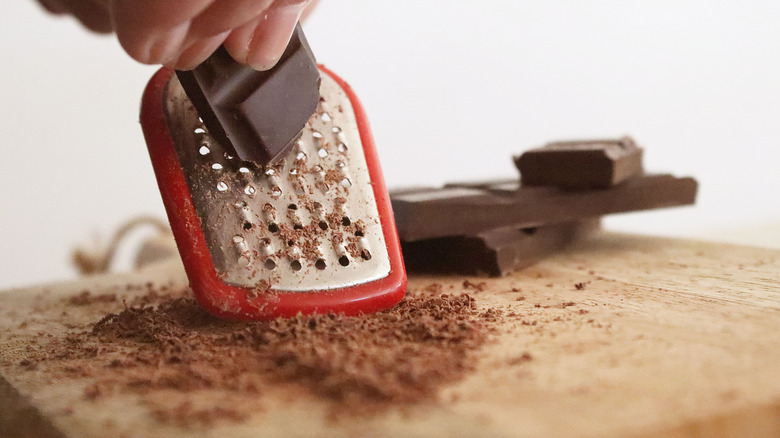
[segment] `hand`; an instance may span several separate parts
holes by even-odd
[[[276,63],[282,54],[299,19],[316,1],[306,0],[63,0],[38,0],[45,9],[56,14],[72,14],[86,27],[94,31],[104,33],[115,32],[121,45],[131,57],[144,64],[162,64],[173,69],[191,69],[201,63],[222,44],[236,60],[260,70],[267,70]]]

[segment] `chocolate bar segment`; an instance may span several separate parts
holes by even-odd
[[[320,78],[318,67],[299,24],[295,30],[288,46],[276,66],[267,71],[258,71],[234,61],[224,48],[219,49],[201,65],[191,71],[177,71],[178,78],[207,128],[211,136],[234,152],[239,159],[263,165],[273,161],[289,149],[317,107],[320,96],[319,88]]]
[[[530,150],[514,158],[516,166],[520,172],[522,184],[532,186],[549,185],[572,189],[587,189],[611,187],[642,173],[642,151],[629,136],[614,140],[598,140],[555,142],[547,144],[543,147]]]
[[[495,228],[510,226],[525,228],[597,217],[607,214],[693,204],[697,193],[697,182],[691,178],[679,178],[666,174],[638,176],[609,189],[574,191],[553,187],[522,187],[516,190],[497,191],[481,188],[460,187],[421,189],[400,194],[390,193],[400,240],[407,242],[445,236],[471,235]]]
[[[402,242],[402,250],[406,269],[410,272],[433,273],[454,273],[474,275],[500,276],[531,265],[550,255],[567,247],[579,239],[599,229],[599,219],[589,219],[582,221],[556,224],[531,228],[507,227],[485,231],[472,236],[458,236],[442,237],[412,242]]]

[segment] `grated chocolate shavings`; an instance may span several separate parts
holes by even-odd
[[[501,312],[477,307],[472,296],[439,293],[440,288],[430,287],[428,292],[411,292],[395,308],[375,314],[356,317],[330,314],[248,323],[223,321],[210,316],[192,299],[182,294],[150,292],[126,305],[124,310],[106,315],[91,326],[91,330],[70,333],[34,350],[23,362],[23,368],[35,369],[35,364],[44,363],[54,372],[66,377],[93,379],[82,396],[95,401],[120,393],[132,393],[144,397],[164,390],[185,394],[205,390],[256,398],[272,386],[289,385],[302,389],[313,397],[329,400],[337,411],[369,413],[392,404],[436,402],[439,389],[459,380],[474,368],[478,359],[476,354]],[[154,417],[163,422],[184,423],[189,422],[242,421],[253,411],[239,403],[232,405],[217,404],[188,409],[186,402],[168,407],[150,402]]]

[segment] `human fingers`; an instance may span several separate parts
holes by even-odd
[[[253,21],[233,30],[224,42],[225,47],[232,57],[238,61],[259,70],[267,70],[274,66],[283,53],[287,45],[296,25],[309,2],[292,2],[286,1],[276,3]]]
[[[319,2],[319,0],[311,0],[308,4],[303,13],[301,17],[300,21],[305,21],[307,18],[313,11],[316,7],[316,6]]]
[[[148,64],[160,64],[179,69],[191,68],[206,59],[223,41],[231,55],[239,61],[260,69],[267,69],[273,66],[282,54],[298,20],[310,1],[306,0],[188,0],[174,8],[170,3],[157,0],[40,0],[43,5],[52,12],[72,12],[90,28],[106,31],[111,27],[100,29],[98,17],[110,14],[112,23],[121,45],[129,55],[140,62]]]
[[[113,30],[112,21],[109,12],[109,8],[106,0],[39,0],[39,3],[48,11],[55,14],[64,14],[69,13],[76,17],[84,26],[93,31],[101,33],[108,33]]]
[[[192,46],[193,40],[188,39],[189,30],[193,19],[210,6],[216,0],[188,0],[177,7],[171,7],[170,2],[157,0],[113,0],[111,4],[111,11],[118,40],[127,53],[133,58],[140,62],[148,64],[171,64],[180,58],[186,48]]]
[[[122,46],[129,55],[140,62],[150,64],[162,64],[171,68],[184,69],[194,67],[198,61],[203,61],[216,49],[232,30],[254,20],[273,4],[274,0],[191,0],[176,8],[171,8],[169,3],[156,0],[114,0],[112,10],[117,36]]]
[[[209,38],[201,38],[197,39],[191,43],[181,51],[178,57],[167,62],[163,65],[170,68],[180,70],[188,70],[196,67],[207,59],[223,42],[228,35],[229,31],[223,33]]]
[[[275,0],[215,0],[205,9],[192,19],[191,34],[195,37],[215,35],[238,28],[254,20],[272,6]]]
[[[253,20],[270,6],[274,0],[217,0],[193,18],[187,32],[180,55],[177,59],[171,60],[164,63],[167,67],[177,69],[192,69],[207,59],[224,41],[231,31]]]
[[[49,12],[55,14],[63,14],[68,12],[68,9],[62,0],[39,0],[39,4],[45,9]]]

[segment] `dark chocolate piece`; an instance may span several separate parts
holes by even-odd
[[[666,174],[635,177],[614,187],[598,190],[572,191],[554,187],[523,187],[513,191],[497,191],[459,187],[431,189],[427,191],[418,190],[401,194],[390,193],[400,239],[405,242],[445,236],[471,235],[495,228],[513,226],[525,228],[597,217],[607,214],[693,204],[696,196],[697,182],[691,178],[679,178]]]
[[[629,136],[614,140],[598,140],[555,142],[547,144],[543,147],[530,150],[514,158],[516,166],[520,172],[522,185],[549,185],[573,189],[609,188],[642,173],[642,151]]]
[[[239,159],[262,165],[275,160],[290,148],[316,109],[320,98],[319,87],[320,79],[318,67],[299,24],[295,30],[288,46],[276,66],[267,71],[257,71],[234,61],[223,47],[219,49],[203,63],[192,71],[177,71],[177,75],[185,91],[197,110],[211,136],[224,146],[232,150]]]
[[[434,273],[454,273],[476,275],[500,276],[531,265],[548,256],[567,247],[574,242],[599,228],[599,219],[588,219],[583,221],[563,223],[530,228],[507,227],[485,231],[472,236],[456,236],[435,238],[412,242],[401,242],[405,265],[408,272]]]

